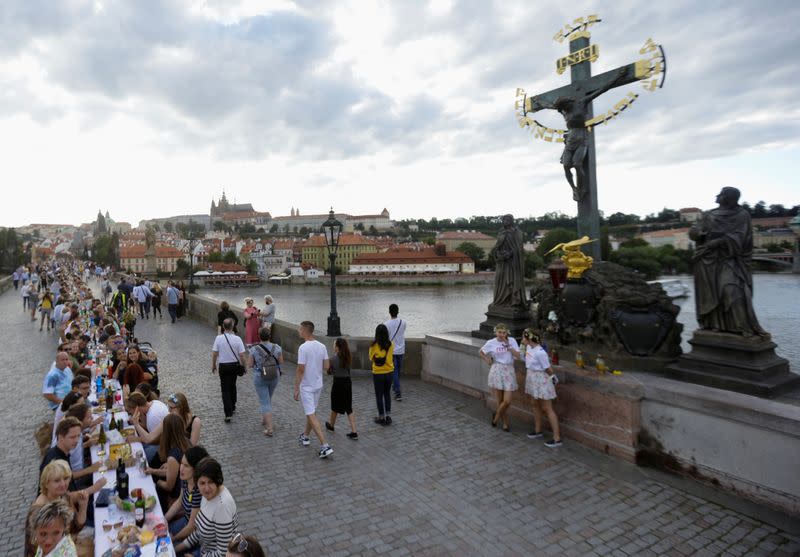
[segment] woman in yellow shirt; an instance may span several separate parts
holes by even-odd
[[[373,381],[378,412],[375,422],[381,425],[389,425],[393,422],[390,416],[391,408],[391,388],[394,368],[393,361],[393,344],[389,336],[388,328],[381,323],[376,329],[374,340],[369,349],[369,355],[372,365]]]
[[[45,321],[47,325],[47,331],[49,332],[51,328],[51,314],[55,305],[54,301],[54,297],[49,288],[45,288],[40,300],[39,309],[41,314],[40,329],[42,332]]]

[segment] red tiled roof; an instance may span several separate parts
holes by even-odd
[[[790,215],[785,217],[772,217],[752,218],[752,226],[763,227],[768,227],[772,228],[779,227],[786,227],[788,222],[793,218]]]
[[[233,271],[244,271],[247,269],[240,265],[236,264],[220,262],[215,262],[213,263],[209,263],[209,267],[214,271],[224,272]]]

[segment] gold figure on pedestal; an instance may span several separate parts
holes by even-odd
[[[564,255],[560,258],[568,267],[567,279],[580,279],[585,271],[592,267],[593,258],[581,252],[581,246],[597,241],[594,239],[590,239],[587,235],[581,238],[554,246],[547,254],[549,254],[559,249],[564,251]]]

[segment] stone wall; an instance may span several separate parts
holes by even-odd
[[[11,275],[6,277],[0,278],[0,293],[2,293],[11,288],[13,288],[13,283]]]
[[[297,332],[298,324],[277,319],[272,329],[275,342],[280,345],[284,353],[284,357],[289,361],[296,361],[297,351],[302,341]],[[188,294],[189,302],[189,316],[206,323],[212,328],[217,329],[217,315],[219,311],[219,301],[196,294]],[[422,369],[422,348],[425,340],[418,338],[407,338],[405,354],[403,365],[403,373],[412,376],[419,376]],[[371,369],[368,351],[373,338],[343,335],[348,341],[353,358],[352,369]],[[325,336],[327,323],[316,323],[316,338],[327,346],[332,355],[335,338]],[[231,305],[231,310],[241,316],[243,312],[243,307]],[[244,334],[243,324],[239,329],[240,337]]]
[[[639,407],[642,389],[638,383],[627,378],[608,375],[600,377],[573,367],[559,366],[556,371],[560,381],[555,407],[564,437],[572,438],[585,445],[631,462],[635,461],[637,436],[639,429]],[[483,400],[490,409],[496,409],[496,399],[487,386],[488,367],[477,355],[484,341],[457,334],[427,335],[423,361],[423,379],[444,385]],[[530,397],[524,393],[525,370],[523,362],[517,360],[515,367],[519,388],[512,396],[511,415],[529,423],[534,422]]]
[[[657,449],[684,473],[703,479],[762,503],[800,516],[800,477],[797,473],[797,464],[800,460],[800,406],[719,389],[639,373],[644,389],[641,411],[641,428],[654,441]]]
[[[619,376],[580,369],[569,363],[554,367],[560,380],[555,407],[564,437],[619,458],[694,478],[785,512],[800,514],[800,477],[796,472],[796,464],[800,459],[800,406],[682,382],[642,372],[625,372]],[[487,386],[488,366],[477,357],[482,341],[455,334],[427,335],[424,350],[422,379],[444,385],[483,400],[489,409],[495,409],[496,403]],[[533,422],[530,399],[523,391],[525,372],[522,362],[516,362],[517,381],[521,387],[512,397],[511,415],[529,424]]]

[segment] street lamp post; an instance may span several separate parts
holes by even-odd
[[[343,224],[335,218],[333,209],[331,208],[328,219],[322,225],[322,231],[324,235],[330,262],[331,286],[331,312],[328,319],[327,336],[332,337],[337,337],[341,335],[340,320],[336,308],[336,301],[335,264],[341,233],[343,228]]]

